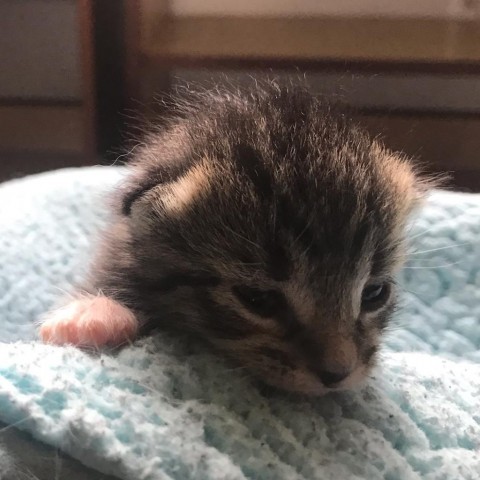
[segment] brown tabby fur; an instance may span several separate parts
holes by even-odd
[[[303,89],[269,84],[244,91],[221,90],[199,94],[192,103],[177,104],[177,115],[164,127],[152,132],[136,150],[125,181],[116,198],[117,207],[92,272],[89,290],[110,296],[135,312],[142,325],[169,327],[201,335],[266,382],[286,389],[321,394],[330,386],[349,387],[363,378],[374,364],[383,329],[387,326],[395,301],[393,276],[403,257],[403,232],[408,216],[426,189],[405,157],[384,148],[344,114]],[[362,288],[371,283],[388,285],[388,299],[373,312],[362,309]],[[244,300],[249,292],[268,292],[275,314],[260,314]],[[342,377],[342,371],[350,374],[343,382],[334,381]]]

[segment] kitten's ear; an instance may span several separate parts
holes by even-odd
[[[382,163],[383,172],[390,180],[395,192],[395,197],[403,200],[403,210],[409,213],[421,207],[433,189],[441,187],[446,179],[445,175],[434,175],[426,173],[425,169],[417,160],[413,160],[402,153],[386,150],[386,161]]]
[[[161,216],[180,213],[194,200],[205,194],[208,189],[210,174],[207,162],[201,162],[195,163],[183,161],[165,168],[144,174],[140,177],[132,177],[124,193],[122,201],[122,213],[128,217],[138,208],[140,213],[153,212]]]
[[[414,172],[415,176],[414,189],[414,197],[411,209],[413,211],[423,207],[426,201],[432,192],[437,189],[441,189],[446,187],[450,179],[449,175],[446,173],[429,174],[417,169]]]
[[[138,179],[136,182],[134,178],[130,178],[128,184],[125,184],[121,189],[121,211],[124,216],[130,216],[132,208],[133,203],[139,199],[144,195],[151,189],[156,187],[159,183],[155,178]]]
[[[125,182],[121,186],[119,190],[119,202],[121,206],[121,211],[123,215],[130,216],[132,212],[132,208],[134,203],[143,198],[150,192],[155,189],[164,187],[175,182],[188,172],[191,162],[184,159],[172,160],[167,162],[155,161],[145,161],[140,159],[130,166]]]

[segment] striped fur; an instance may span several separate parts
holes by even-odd
[[[92,272],[90,290],[101,291],[134,311],[142,325],[170,327],[200,334],[267,382],[283,388],[309,393],[324,393],[328,387],[345,388],[363,378],[375,361],[380,339],[396,300],[391,279],[402,258],[403,231],[407,217],[426,189],[405,157],[387,150],[377,141],[372,139],[343,113],[316,98],[303,88],[286,88],[271,84],[248,91],[220,91],[199,94],[192,103],[177,104],[177,116],[165,127],[151,133],[130,162],[130,174],[115,199],[118,206]],[[373,312],[362,311],[362,289],[371,283],[388,283],[388,298]]]

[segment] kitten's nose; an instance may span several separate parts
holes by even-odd
[[[324,386],[329,387],[339,383],[350,375],[351,371],[350,370],[336,371],[321,370],[317,372],[317,374],[321,381]]]
[[[324,347],[318,362],[314,369],[316,374],[324,386],[329,387],[334,387],[347,378],[354,371],[358,355],[356,344],[351,339],[345,338],[339,338],[341,339],[332,340]]]
[[[357,364],[358,354],[357,347],[353,339],[346,335],[335,332],[330,334],[324,332],[324,338],[313,341],[307,337],[303,339],[302,347],[303,353],[306,357],[308,367],[311,373],[317,377],[325,387],[334,387],[351,375]]]

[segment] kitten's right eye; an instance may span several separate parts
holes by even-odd
[[[281,310],[283,305],[284,305],[283,296],[280,292],[273,290],[262,291],[262,290],[246,286],[234,286],[232,289],[233,292],[246,308],[262,317],[273,317]]]
[[[386,304],[390,296],[391,290],[391,285],[387,282],[382,283],[374,284],[367,285],[364,289],[362,293],[362,301],[361,306],[363,311],[372,312],[381,308]]]

